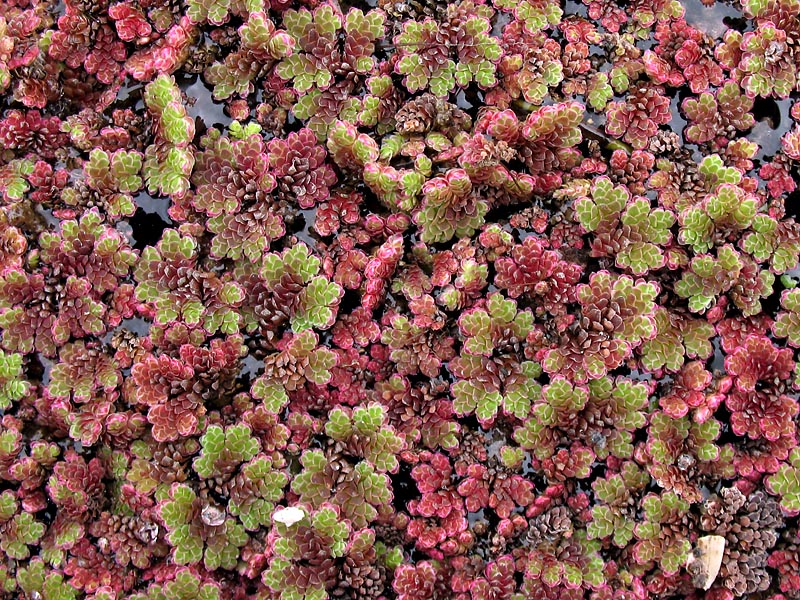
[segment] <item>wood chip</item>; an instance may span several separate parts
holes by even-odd
[[[693,583],[695,587],[706,590],[712,586],[720,570],[726,542],[724,537],[716,535],[710,535],[699,538],[693,550],[687,559],[686,564],[687,569],[693,576]]]

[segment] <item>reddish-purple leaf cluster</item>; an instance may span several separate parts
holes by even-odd
[[[345,3],[328,0],[10,0],[0,3],[0,588],[4,596],[46,600],[222,600],[452,600],[799,599],[800,421],[800,235],[796,193],[800,154],[800,0],[581,0],[481,0]],[[707,535],[725,540],[718,574],[708,573]]]

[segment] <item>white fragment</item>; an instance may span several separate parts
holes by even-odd
[[[686,564],[687,568],[694,563],[699,563],[690,570],[694,572],[694,586],[704,590],[708,590],[714,582],[720,570],[725,548],[726,541],[724,537],[716,535],[708,535],[698,539],[695,547],[687,559]]]
[[[293,507],[289,507],[283,508],[275,512],[272,519],[287,526],[290,526],[304,519],[306,515],[303,509],[297,507]]]

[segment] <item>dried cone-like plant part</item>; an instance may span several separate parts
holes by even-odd
[[[695,547],[687,559],[686,568],[693,576],[693,583],[696,588],[708,590],[715,580],[720,570],[726,542],[724,537],[717,535],[710,535],[699,538]]]

